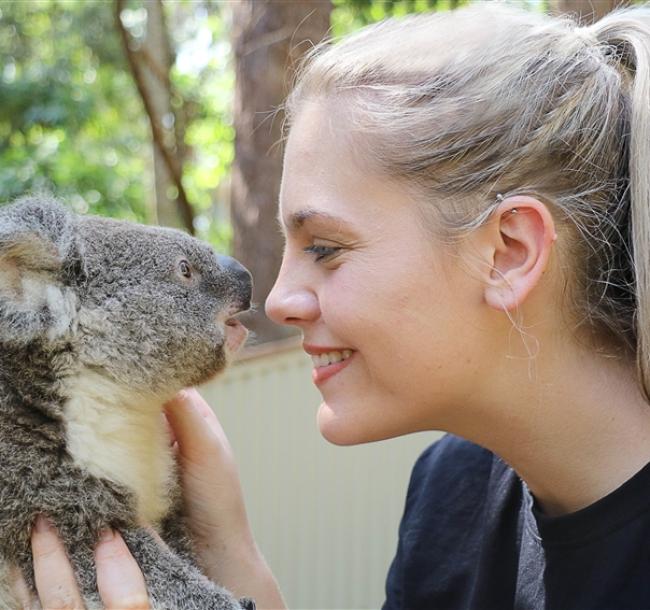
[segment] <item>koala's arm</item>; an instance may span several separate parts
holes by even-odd
[[[254,601],[247,599],[236,600],[227,590],[211,581],[201,573],[192,560],[191,552],[187,550],[188,539],[182,536],[171,541],[175,548],[166,547],[156,540],[149,530],[134,525],[130,526],[122,521],[118,528],[144,576],[152,610],[255,610]],[[97,534],[87,533],[84,541],[79,539],[76,545],[69,542],[80,535],[79,529],[73,535],[73,527],[80,525],[67,517],[75,515],[71,510],[67,515],[59,513],[53,519],[66,546],[87,608],[93,610],[103,608],[98,596],[94,563],[94,542],[88,544],[88,534],[96,541]],[[102,527],[112,526],[111,522],[107,520]],[[108,498],[104,498],[101,506],[106,506]],[[30,583],[34,584],[33,577],[30,573]],[[174,531],[181,533],[183,528]]]
[[[245,598],[238,600],[224,588],[216,584],[203,575],[194,562],[190,541],[181,512],[182,503],[174,502],[174,509],[161,524],[161,534],[170,546],[161,545],[149,530],[135,525],[128,525],[124,519],[117,527],[143,573],[152,609],[157,610],[254,610],[255,605],[253,601]],[[88,607],[93,608],[97,598],[94,568],[94,554],[70,552]],[[108,484],[104,487],[113,497],[113,490],[124,499],[128,499],[128,492],[113,484]],[[133,524],[134,520],[129,518],[129,523]],[[109,512],[115,514],[115,510]]]
[[[153,610],[240,610],[254,607],[245,600],[238,601],[224,589],[208,580],[190,560],[159,544],[147,530],[136,526],[133,497],[127,490],[111,482],[90,475],[64,459],[59,462],[50,455],[39,460],[39,454],[33,451],[0,452],[8,468],[0,472],[0,499],[4,499],[0,519],[0,594],[3,589],[2,565],[14,564],[19,566],[25,575],[30,589],[34,589],[34,578],[29,539],[31,526],[37,513],[46,514],[55,525],[65,545],[87,608],[91,609],[102,608],[97,592],[94,558],[94,547],[102,529],[109,527],[119,529],[144,575]],[[29,484],[10,475],[19,472],[35,478]],[[32,453],[29,469],[19,467],[24,463],[25,453]]]
[[[193,565],[172,551],[164,548],[146,529],[134,528],[120,532],[144,575],[152,608],[163,610],[172,609],[201,610],[254,610],[255,606],[254,601],[247,598],[236,600],[228,591],[209,580]]]

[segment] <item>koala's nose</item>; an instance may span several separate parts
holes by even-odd
[[[252,275],[244,266],[235,259],[231,257],[223,255],[218,255],[218,259],[219,265],[238,281],[243,284],[250,285],[252,286]]]
[[[231,257],[223,255],[218,255],[218,262],[221,268],[225,270],[238,284],[238,295],[241,300],[241,305],[243,310],[249,309],[252,295],[253,282],[251,273],[240,263],[235,259]]]

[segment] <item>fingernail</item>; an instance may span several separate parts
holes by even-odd
[[[44,533],[48,532],[52,530],[52,526],[49,520],[45,517],[39,514],[37,518],[35,523],[35,527],[36,531],[40,533]]]
[[[101,532],[100,537],[100,539],[99,537],[100,542],[108,542],[114,539],[115,535],[112,529],[106,529]]]

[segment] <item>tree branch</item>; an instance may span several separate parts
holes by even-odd
[[[124,6],[124,0],[115,0],[115,22],[120,35],[125,53],[130,69],[150,123],[154,145],[161,154],[178,194],[176,198],[176,203],[179,208],[180,214],[184,224],[191,235],[195,234],[194,223],[194,211],[188,200],[182,181],[182,172],[179,161],[174,157],[170,147],[166,145],[160,119],[155,113],[149,92],[146,87],[138,57],[139,53],[130,48],[130,35],[123,24],[120,16]]]

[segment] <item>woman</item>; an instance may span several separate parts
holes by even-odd
[[[648,548],[650,538],[650,327],[649,273],[650,225],[650,10],[638,8],[613,14],[591,27],[502,7],[478,6],[456,12],[419,16],[369,27],[332,46],[314,52],[288,102],[289,124],[279,215],[287,239],[282,268],[265,308],[272,320],[301,328],[305,350],[315,357],[314,379],[324,398],[317,415],[321,433],[331,442],[344,445],[384,439],[421,430],[440,429],[452,433],[424,453],[414,467],[396,556],[388,576],[386,608],[491,608],[636,609],[650,607]],[[169,406],[170,419],[180,444],[188,503],[205,565],[213,566],[211,575],[240,595],[256,597],[259,608],[283,608],[280,593],[250,534],[232,458],[221,432],[209,436],[199,424],[200,399],[189,393]],[[118,564],[141,601],[147,597],[127,559]],[[192,454],[189,439],[199,439],[209,455]],[[100,558],[100,585],[112,574]],[[220,482],[210,479],[215,460],[221,463]],[[75,591],[71,575],[65,590]]]

